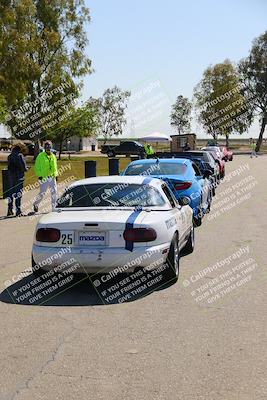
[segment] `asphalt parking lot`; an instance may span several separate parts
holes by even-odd
[[[196,232],[196,247],[194,253],[181,259],[179,280],[175,285],[144,293],[120,304],[114,299],[108,300],[99,295],[88,278],[82,279],[57,293],[51,294],[40,302],[30,302],[28,298],[15,297],[26,292],[27,285],[31,285],[33,278],[30,273],[21,274],[30,264],[32,239],[36,221],[27,217],[0,220],[1,246],[0,276],[1,280],[0,309],[1,323],[0,400],[101,399],[116,400],[126,399],[136,400],[267,400],[266,367],[267,363],[266,316],[267,301],[266,246],[267,216],[266,198],[267,176],[266,172],[267,156],[251,159],[246,155],[239,155],[226,165],[226,179],[218,188],[212,209]],[[0,215],[5,216],[5,202],[0,200]]]

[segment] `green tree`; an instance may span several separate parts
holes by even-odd
[[[59,144],[59,160],[61,157],[63,143],[69,139],[74,136],[83,137],[88,137],[93,136],[96,134],[100,124],[99,111],[97,103],[91,99],[86,102],[80,107],[77,108],[73,107],[68,113],[67,118],[63,117],[62,123],[59,122],[57,126],[47,132],[47,137],[54,142]]]
[[[1,1],[0,11],[0,92],[5,98],[11,114],[8,123],[14,135],[19,136],[20,128],[25,120],[36,121],[35,115],[38,114],[40,119],[49,112],[52,103],[60,98],[64,98],[70,91],[77,97],[81,86],[80,78],[91,71],[91,62],[85,55],[85,47],[87,43],[85,24],[90,21],[89,9],[84,6],[84,0],[31,0],[9,1]],[[36,140],[46,136],[46,128],[36,134]],[[62,87],[61,92],[54,92],[58,86]],[[46,97],[51,92],[52,96]]]
[[[0,123],[5,123],[7,117],[7,113],[6,102],[3,96],[1,94],[0,96]]]
[[[203,126],[207,133],[212,135],[215,140],[219,135],[223,135],[226,139],[227,148],[229,144],[229,137],[230,133],[242,133],[246,131],[251,122],[251,115],[246,98],[243,94],[239,75],[237,69],[228,59],[223,62],[210,67],[205,70],[202,79],[196,87],[194,91],[194,95],[196,102],[196,106],[198,113],[198,119]]]
[[[127,107],[127,102],[129,97],[131,93],[128,91],[124,91],[117,86],[108,89],[104,92],[102,97],[98,99],[98,103],[100,115],[100,132],[103,136],[105,140],[104,143],[105,143],[107,139],[113,136],[117,136],[122,134],[123,128],[126,124],[125,111]]]
[[[246,95],[249,99],[250,105],[252,108],[253,116],[258,116],[260,119],[260,131],[256,146],[256,151],[259,151],[261,146],[265,129],[267,122],[267,31],[254,40],[252,46],[249,56],[241,61],[239,65],[239,69],[244,90]]]
[[[176,100],[176,102],[172,105],[171,120],[170,124],[177,129],[179,135],[183,133],[187,130],[189,131],[190,129],[190,122],[191,118],[190,116],[192,108],[191,102],[186,98],[181,95],[179,95]]]

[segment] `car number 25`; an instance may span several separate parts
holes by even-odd
[[[65,231],[61,232],[61,241],[62,245],[72,245],[73,243],[73,232],[69,231]]]

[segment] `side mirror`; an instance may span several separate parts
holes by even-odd
[[[191,201],[189,197],[185,196],[181,197],[178,199],[178,202],[180,206],[184,206],[189,205]]]

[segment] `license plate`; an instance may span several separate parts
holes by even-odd
[[[104,246],[106,243],[106,236],[105,232],[89,232],[81,231],[83,232],[79,232],[79,237],[78,242],[79,240],[79,245],[92,246]]]

